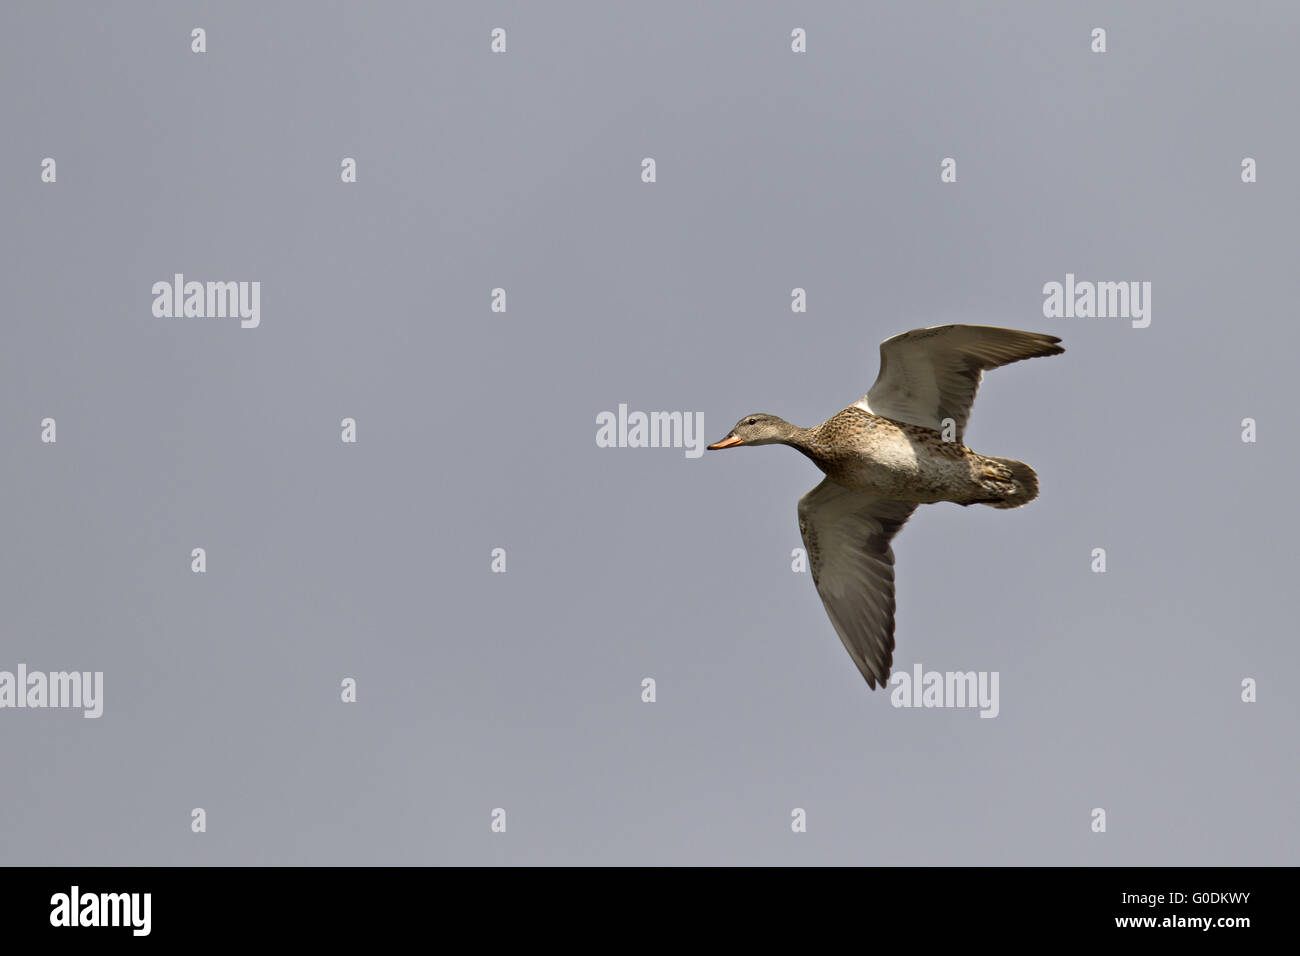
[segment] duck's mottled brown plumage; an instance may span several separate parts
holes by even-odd
[[[981,456],[960,442],[944,440],[941,432],[910,423],[898,422],[850,405],[814,428],[798,429],[785,441],[812,459],[827,476],[843,486],[891,500],[919,503],[949,501],[965,504],[1003,498],[1015,490],[1010,469],[996,460]]]

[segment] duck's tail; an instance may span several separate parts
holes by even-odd
[[[991,470],[995,473],[986,478],[986,486],[991,485],[996,486],[1002,492],[999,498],[979,502],[995,508],[1006,509],[1019,507],[1038,497],[1038,480],[1035,470],[1025,463],[1014,459],[983,456],[985,460],[995,464]]]

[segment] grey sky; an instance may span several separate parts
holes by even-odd
[[[0,864],[626,863],[1295,864],[1299,847],[1294,586],[1294,275],[1297,8],[1287,4],[781,4],[150,4],[22,4],[0,9],[0,117],[0,195],[7,316],[0,359],[2,669],[103,671],[104,714],[0,709]],[[796,500],[821,478],[802,456],[776,447],[688,458],[680,450],[597,448],[595,415],[619,408],[703,412],[708,441],[754,410],[811,425],[864,394],[876,374],[878,342],[899,331],[959,320],[1060,334],[1068,352],[989,373],[965,438],[980,453],[1025,459],[1039,471],[1042,497],[1020,511],[925,506],[898,537],[898,667],[1000,672],[1000,712],[896,709],[865,686],[827,621],[808,575],[791,573]],[[179,272],[194,280],[261,282],[261,323],[152,317],[150,286]],[[1044,318],[1042,286],[1066,277],[1152,283],[1152,321]],[[342,157],[358,159],[359,183],[339,183]],[[494,26],[508,30],[508,53],[488,53]],[[1108,53],[1088,52],[1094,26],[1108,29]],[[357,419],[358,444],[339,442],[341,418]],[[808,313],[790,313],[791,288],[808,289]],[[508,549],[508,573],[489,572],[492,548]],[[207,28],[208,53],[190,53],[192,27]],[[1107,809],[1108,833],[1089,832],[1091,808]],[[789,52],[794,26],[808,30],[808,54]],[[508,810],[508,833],[489,832],[492,808]],[[1089,571],[1092,548],[1107,548],[1108,573]],[[190,573],[191,548],[207,549],[208,572]],[[190,833],[191,808],[207,810],[208,833]],[[808,833],[790,833],[793,807],[808,810]],[[1244,156],[1258,160],[1259,182],[1239,181]],[[492,288],[508,290],[508,312],[489,312]],[[58,419],[57,444],[39,442],[45,416]],[[356,705],[338,700],[346,676],[359,681]],[[45,156],[57,159],[57,184],[39,182]],[[1259,681],[1258,703],[1239,701],[1245,677]],[[657,680],[657,703],[640,702],[641,678]],[[1239,440],[1243,417],[1259,422],[1255,445]],[[959,181],[940,184],[939,162],[951,156]],[[657,183],[639,181],[645,156],[657,159]]]

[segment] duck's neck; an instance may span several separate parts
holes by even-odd
[[[815,428],[802,428],[786,422],[779,442],[794,448],[815,462],[819,461],[820,457],[819,443]]]

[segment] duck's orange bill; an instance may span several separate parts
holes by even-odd
[[[743,439],[733,434],[715,443],[708,445],[707,448],[711,450],[721,449],[743,444]]]

